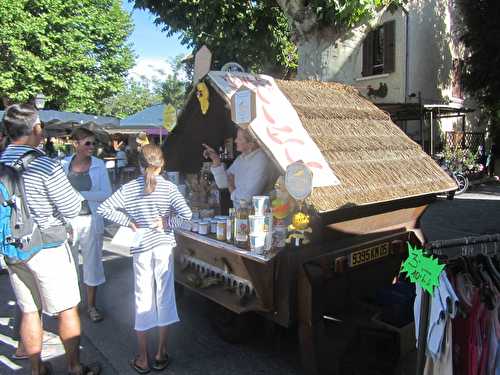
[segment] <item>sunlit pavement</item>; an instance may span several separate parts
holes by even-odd
[[[275,331],[269,324],[261,326],[254,340],[244,345],[232,345],[224,342],[214,334],[206,318],[210,305],[206,300],[187,292],[178,304],[181,322],[172,327],[169,339],[169,349],[173,362],[165,374],[205,375],[210,374],[224,375],[277,374],[302,374],[296,344],[296,338],[293,331]],[[82,362],[100,361],[103,366],[103,374],[135,374],[127,364],[135,352],[135,337],[133,329],[133,285],[131,260],[126,249],[116,247],[105,241],[105,270],[108,282],[98,291],[98,306],[102,307],[105,314],[105,320],[96,324],[89,321],[86,315],[82,313]],[[500,232],[500,184],[496,182],[473,186],[469,191],[453,200],[440,199],[429,207],[421,219],[422,228],[429,241],[433,240]],[[29,374],[27,361],[14,361],[9,358],[15,351],[16,342],[12,340],[11,318],[14,314],[13,297],[7,274],[0,274],[0,375]],[[62,345],[55,334],[58,320],[46,317],[44,321],[45,329],[43,355],[53,363],[57,373],[66,374]],[[414,374],[414,369],[406,367],[404,374]]]
[[[0,279],[0,374],[4,375],[17,374],[15,375],[29,374],[29,360],[15,360],[11,359],[12,354],[16,351],[17,342],[12,339],[13,335],[12,327],[14,312],[14,301],[7,274],[1,274]],[[67,373],[66,368],[66,361],[64,355],[64,349],[59,338],[55,333],[57,330],[57,320],[53,318],[44,316],[44,331],[42,357],[43,360],[49,360],[53,365],[57,373]],[[111,368],[108,362],[92,344],[88,338],[83,334],[81,342],[81,358],[84,363],[96,361],[100,361],[106,373],[112,374],[116,373]]]

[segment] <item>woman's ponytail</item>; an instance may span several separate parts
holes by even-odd
[[[139,157],[140,164],[144,169],[144,194],[150,194],[155,191],[157,183],[156,176],[156,172],[163,167],[164,163],[163,156],[161,149],[157,145],[150,144],[142,147]]]
[[[156,168],[151,166],[149,166],[145,168],[144,179],[145,183],[144,188],[144,192],[145,194],[149,194],[155,191],[156,186],[157,182],[156,180],[155,173]]]

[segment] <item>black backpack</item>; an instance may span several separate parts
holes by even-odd
[[[23,179],[22,174],[27,169],[28,165],[38,157],[44,155],[40,151],[32,150],[25,154],[11,166],[0,162],[0,254],[4,255],[7,264],[14,264],[28,261],[32,256],[44,248],[43,236],[41,231],[30,215],[29,209],[27,205]]]

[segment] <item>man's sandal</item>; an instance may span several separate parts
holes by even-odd
[[[139,366],[136,361],[137,360],[137,356],[136,358],[132,359],[129,363],[132,369],[136,371],[137,373],[142,374],[147,374],[150,372],[150,368],[149,367],[145,368]]]
[[[154,363],[153,364],[152,369],[156,371],[162,371],[166,369],[170,364],[170,357],[167,355],[164,359],[158,360],[159,359],[154,359]]]
[[[95,323],[99,322],[103,320],[103,316],[102,315],[96,307],[92,307],[88,308],[88,315],[90,320]]]

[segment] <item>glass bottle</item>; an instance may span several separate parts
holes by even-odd
[[[239,203],[239,207],[236,211],[235,220],[235,242],[236,246],[241,247],[247,249],[248,247],[248,236],[249,226],[248,217],[249,215],[248,202],[242,198]]]
[[[226,241],[229,243],[234,243],[235,233],[235,216],[236,210],[233,208],[229,208],[229,213],[226,224]]]

